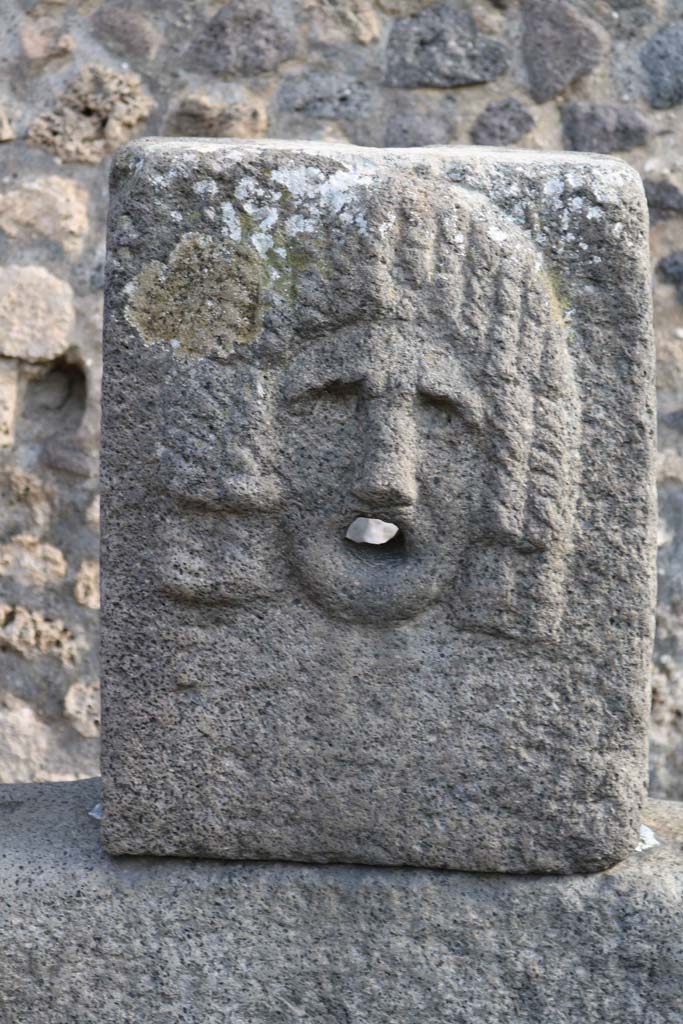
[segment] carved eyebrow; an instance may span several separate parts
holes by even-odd
[[[418,391],[421,395],[434,401],[448,406],[470,425],[480,428],[484,426],[484,405],[481,398],[472,387],[467,384],[461,377],[454,374],[445,372],[446,367],[423,367],[418,382]]]
[[[298,378],[285,381],[283,394],[286,401],[293,401],[306,395],[328,390],[355,389],[363,383],[364,377],[350,369],[346,370],[342,367],[320,367],[308,366]]]

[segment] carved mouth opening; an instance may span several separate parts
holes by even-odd
[[[357,517],[348,528],[345,535],[346,540],[357,546],[361,550],[395,554],[401,553],[405,546],[405,538],[401,530],[396,524],[379,519],[361,517]]]

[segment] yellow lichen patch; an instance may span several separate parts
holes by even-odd
[[[134,281],[126,311],[127,321],[138,330],[145,345],[167,344],[185,354],[227,356],[234,352],[236,346],[254,338],[260,324],[262,275],[261,262],[253,247],[230,241],[218,241],[197,233],[190,233],[184,236],[173,251],[167,266],[155,260],[147,265]]]

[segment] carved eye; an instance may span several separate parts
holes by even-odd
[[[459,408],[449,399],[439,396],[421,393],[420,397],[422,404],[435,411],[445,421],[449,423],[458,418],[460,414]]]
[[[289,407],[292,413],[303,416],[319,414],[337,415],[355,412],[359,386],[358,382],[331,381],[319,386],[310,387],[290,400]]]
[[[432,413],[432,418],[443,424],[458,424],[477,429],[482,426],[482,413],[478,402],[468,400],[455,395],[447,395],[440,392],[424,389],[420,389],[419,394],[420,404]]]

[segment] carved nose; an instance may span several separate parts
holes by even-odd
[[[379,407],[368,425],[362,470],[352,488],[352,494],[368,507],[407,506],[416,503],[417,487],[415,469],[415,430],[412,418],[406,411],[392,410]]]

